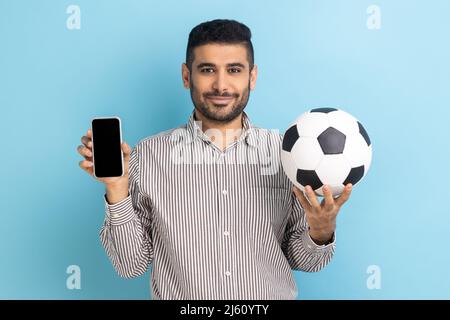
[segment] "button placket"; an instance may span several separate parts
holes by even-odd
[[[221,222],[218,231],[223,245],[222,258],[223,286],[224,291],[223,293],[226,298],[232,291],[232,258],[230,232],[229,234],[230,227],[229,225],[230,215],[229,211],[230,191],[227,184],[226,173],[226,154],[224,153],[219,154],[217,159],[219,196],[219,218]]]

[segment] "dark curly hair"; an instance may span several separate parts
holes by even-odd
[[[186,53],[186,63],[190,71],[194,57],[194,48],[209,43],[234,44],[243,44],[247,50],[247,56],[250,68],[252,70],[254,62],[254,55],[253,46],[251,40],[251,31],[247,26],[234,20],[220,19],[204,22],[203,22],[192,29],[189,35],[188,43]]]

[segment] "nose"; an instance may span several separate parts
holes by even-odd
[[[221,94],[222,94],[225,92],[229,91],[229,85],[228,83],[226,71],[222,70],[219,70],[216,74],[216,76],[213,83],[213,89]]]

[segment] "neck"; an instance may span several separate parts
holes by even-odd
[[[209,137],[211,141],[223,151],[226,147],[235,141],[239,138],[242,132],[243,125],[242,124],[243,116],[243,112],[236,118],[229,122],[223,122],[211,120],[207,118],[196,109],[195,108],[194,114],[195,120],[201,122],[201,128],[204,133]]]

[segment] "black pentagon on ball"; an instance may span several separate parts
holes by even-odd
[[[345,146],[346,137],[343,133],[333,127],[329,127],[319,135],[317,139],[321,147],[324,154],[342,154]]]
[[[337,111],[339,109],[325,107],[323,108],[317,108],[310,110],[311,114],[313,112],[328,113],[333,111]]]
[[[296,141],[298,140],[299,136],[298,132],[297,127],[296,125],[293,125],[286,131],[284,136],[283,139],[282,145],[282,149],[288,152],[290,152],[292,149]]]
[[[303,186],[305,186],[310,185],[313,190],[320,188],[323,184],[318,176],[314,170],[307,170],[297,169],[296,179],[298,183],[299,183]]]
[[[370,138],[369,137],[365,129],[362,124],[358,121],[359,133],[362,135],[366,142],[369,147],[371,144]]]
[[[364,165],[357,167],[351,169],[347,177],[343,183],[344,186],[349,183],[350,183],[353,185],[354,185],[359,181],[360,181],[364,174]]]

